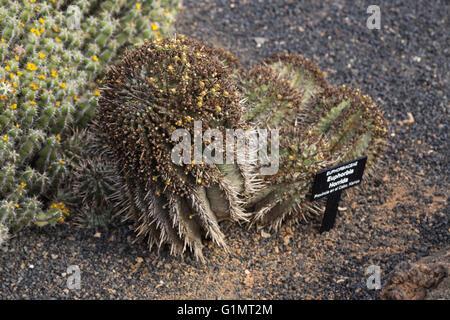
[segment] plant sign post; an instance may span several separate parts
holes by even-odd
[[[311,201],[313,201],[328,196],[325,211],[320,230],[320,233],[330,230],[334,225],[341,193],[345,189],[355,186],[361,183],[362,177],[365,167],[367,159],[367,155],[359,158],[331,168],[321,170],[317,172],[313,183]]]

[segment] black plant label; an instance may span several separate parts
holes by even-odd
[[[357,185],[361,183],[362,178],[368,156],[364,156],[357,159],[329,168],[321,170],[317,172],[313,183],[311,198],[311,202],[334,193]]]

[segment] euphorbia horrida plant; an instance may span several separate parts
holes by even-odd
[[[247,222],[277,228],[285,220],[296,221],[304,219],[319,209],[307,200],[314,173],[323,168],[367,154],[371,165],[382,150],[385,132],[383,117],[370,98],[357,90],[329,86],[318,67],[309,60],[297,55],[277,55],[265,60],[247,73],[233,55],[182,36],[176,38],[152,41],[126,52],[121,62],[110,69],[104,80],[96,122],[97,129],[106,135],[111,157],[116,164],[120,175],[120,187],[114,199],[135,223],[138,237],[147,238],[150,246],[169,244],[172,252],[179,253],[189,247],[197,257],[202,258],[202,238],[209,237],[226,249],[224,235],[219,227],[219,222],[226,219],[238,222]],[[176,129],[185,129],[186,135],[195,136],[194,121],[202,121],[202,130],[217,129],[222,132],[229,128],[278,128],[280,132],[279,170],[275,175],[256,176],[260,164],[254,161],[232,164],[178,163],[172,161],[171,154],[176,142],[170,138]],[[201,149],[207,148],[208,143],[203,142]]]
[[[184,251],[188,245],[198,257],[202,257],[202,236],[208,236],[226,249],[224,236],[218,224],[221,220],[248,221],[248,216],[242,209],[242,201],[237,194],[248,194],[252,177],[243,165],[192,163],[174,163],[170,157],[176,142],[171,139],[172,132],[183,127],[188,135],[194,136],[194,121],[202,121],[202,131],[212,128],[223,132],[227,128],[239,128],[241,124],[241,101],[232,79],[232,68],[225,61],[225,54],[219,50],[207,47],[196,41],[180,36],[175,39],[156,40],[126,52],[120,64],[113,67],[106,75],[100,100],[97,121],[99,130],[107,133],[109,146],[120,169],[122,187],[118,194],[122,207],[135,222],[138,237],[147,237],[149,246],[169,243],[173,252]]]
[[[249,75],[241,79],[242,94],[247,100],[246,122],[261,128],[276,127],[280,129],[280,148],[279,170],[277,174],[264,176],[264,187],[247,200],[247,209],[253,213],[252,222],[276,228],[288,218],[307,220],[308,216],[318,213],[320,209],[315,203],[311,203],[308,198],[314,175],[317,171],[368,154],[369,175],[376,158],[380,155],[384,146],[385,121],[380,111],[371,100],[369,96],[361,94],[359,89],[354,90],[344,87],[330,87],[317,65],[299,55],[287,55],[277,54],[266,59],[250,71]]]

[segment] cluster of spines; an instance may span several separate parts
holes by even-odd
[[[96,80],[104,70],[128,44],[142,43],[145,38],[160,36],[172,30],[167,24],[172,20],[178,1],[108,1],[86,0],[66,1],[62,0],[42,1],[27,0],[21,1],[0,0],[0,194],[2,199],[0,205],[0,222],[12,232],[34,220],[40,224],[56,222],[64,213],[60,207],[41,203],[43,194],[50,195],[68,173],[67,159],[62,151],[62,140],[71,134],[69,127],[75,125],[84,125],[92,118],[99,93],[96,89]]]
[[[243,80],[244,95],[248,97],[247,121],[263,128],[279,127],[280,131],[280,167],[277,174],[263,177],[267,186],[255,194],[248,202],[248,209],[254,212],[253,222],[277,228],[289,217],[306,220],[318,210],[317,205],[309,201],[309,194],[314,174],[321,169],[365,155],[369,157],[368,166],[370,166],[383,150],[386,131],[384,118],[369,96],[361,94],[359,89],[354,90],[344,87],[330,87],[317,65],[299,55],[284,55],[278,54],[264,61],[252,70],[247,78]]]

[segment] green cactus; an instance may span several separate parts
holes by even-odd
[[[172,32],[171,23],[178,6],[178,0],[114,1],[82,0],[69,1],[63,0],[42,1],[26,0],[17,1],[0,0],[0,220],[3,230],[14,232],[33,221],[39,225],[52,224],[63,219],[68,213],[65,205],[51,201],[59,188],[65,184],[71,169],[64,139],[69,139],[72,133],[71,127],[83,127],[92,119],[99,93],[96,89],[97,81],[106,68],[128,45],[143,43],[144,39],[160,36]]]
[[[361,94],[359,89],[351,90],[343,86],[338,88],[329,86],[318,67],[309,60],[297,55],[286,55],[278,54],[263,61],[249,72],[248,78],[241,78],[242,95],[248,100],[246,121],[252,125],[263,128],[278,127],[280,131],[280,167],[277,175],[263,176],[265,187],[248,199],[246,208],[253,213],[252,223],[278,228],[283,221],[289,218],[306,220],[320,209],[316,204],[309,201],[308,197],[315,172],[320,170],[368,154],[368,175],[372,166],[383,150],[386,132],[384,119],[380,111],[372,102],[369,96]]]
[[[4,243],[5,243],[8,238],[8,231],[7,227],[0,223],[0,246]]]
[[[113,202],[134,221],[138,238],[147,238],[149,246],[169,244],[173,253],[181,253],[188,247],[202,260],[202,239],[208,236],[226,249],[224,235],[217,224],[222,220],[241,221],[278,228],[284,220],[306,219],[319,208],[307,200],[314,174],[319,170],[365,154],[369,156],[368,166],[374,163],[383,148],[385,132],[383,116],[367,96],[361,95],[359,90],[330,87],[316,65],[299,55],[277,55],[264,61],[247,73],[233,55],[222,50],[206,46],[180,35],[176,38],[152,41],[127,52],[120,63],[110,69],[103,82],[96,127],[97,134],[106,134],[102,141],[110,147],[109,157],[120,173],[120,185]],[[258,175],[261,164],[251,158],[236,164],[177,163],[172,161],[171,154],[176,144],[171,138],[173,132],[181,128],[195,138],[195,120],[202,120],[202,132],[210,128],[218,129],[223,139],[225,129],[268,128],[280,128],[280,168],[275,175]],[[189,144],[189,152],[194,153],[196,147]],[[202,144],[200,150],[205,151],[209,144]],[[241,150],[234,150],[236,156]]]

